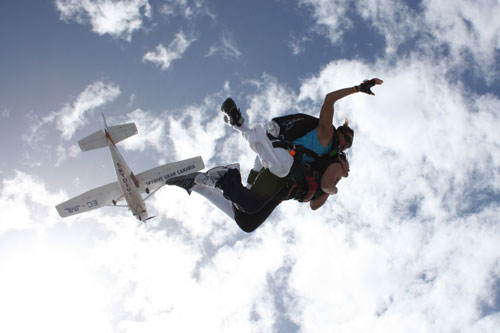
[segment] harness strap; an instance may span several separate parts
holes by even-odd
[[[318,159],[320,156],[315,152],[301,145],[296,145],[292,142],[283,140],[273,140],[272,144],[274,148],[282,148],[291,151],[293,150],[299,153],[308,155],[314,159]],[[302,158],[301,155],[300,158]]]
[[[272,143],[273,147],[276,148],[281,148],[289,150],[291,150],[295,149],[295,144],[294,146],[293,142],[281,140],[274,140]]]
[[[321,178],[324,171],[316,170],[318,160],[327,157],[334,160],[340,150],[338,147],[334,148],[328,153],[325,155],[320,156],[315,152],[301,145],[296,145],[292,142],[284,140],[277,140],[275,139],[271,141],[274,148],[281,148],[289,150],[294,158],[294,162],[290,174],[285,178],[287,184],[284,188],[288,189],[283,194],[283,200],[295,199],[301,202],[307,202],[315,198],[316,195],[322,193],[320,185]],[[304,154],[311,157],[315,160],[310,163],[302,163]],[[332,163],[339,163],[341,162],[335,159]]]

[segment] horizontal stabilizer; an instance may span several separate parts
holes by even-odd
[[[105,147],[107,146],[107,140],[105,134],[103,130],[100,130],[86,137],[78,142],[80,147],[83,152],[94,149]]]
[[[103,130],[100,130],[92,134],[79,141],[79,145],[82,151],[88,151],[94,149],[105,147],[108,145],[107,139],[105,134]],[[107,131],[115,144],[131,136],[137,134],[137,128],[134,122],[126,124],[108,127]]]
[[[128,123],[122,125],[112,126],[108,128],[108,132],[110,135],[115,144],[121,141],[138,133],[135,123]]]

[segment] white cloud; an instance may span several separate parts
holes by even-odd
[[[87,123],[88,113],[92,114],[95,109],[113,101],[120,95],[120,88],[113,83],[106,83],[101,81],[97,81],[87,86],[72,102],[67,104],[58,111],[54,111],[45,116],[31,115],[30,120],[31,125],[29,131],[22,136],[23,141],[26,143],[29,150],[40,151],[46,153],[46,156],[50,156],[57,166],[69,157],[74,157],[80,150],[78,146],[73,143],[68,146],[68,142],[72,139],[75,132]],[[60,132],[62,141],[57,147],[53,147],[49,142],[48,137],[53,135]],[[27,162],[31,165],[36,164],[40,164],[40,160],[33,162],[28,152],[27,155]],[[51,155],[55,152],[56,156]]]
[[[290,36],[289,42],[288,44],[292,51],[293,55],[298,55],[304,52],[306,47],[303,45],[310,41],[310,38],[305,36],[300,37],[300,38],[292,34]]]
[[[67,140],[71,139],[76,129],[80,127],[86,123],[85,114],[92,111],[98,107],[113,101],[117,98],[120,93],[120,90],[118,86],[112,83],[107,84],[101,81],[98,81],[86,87],[84,91],[80,94],[72,105],[67,105],[55,114],[57,121],[57,127],[62,133],[63,139]]]
[[[62,199],[61,193],[56,195],[49,193],[42,182],[29,174],[14,170],[14,176],[11,178],[6,178],[2,179],[0,195],[0,236],[9,231],[14,230],[42,229],[53,224],[57,213],[52,206],[53,202]]]
[[[123,122],[135,122],[138,129],[138,134],[122,142],[121,145],[126,148],[124,149],[135,150],[142,152],[148,148],[155,148],[162,152],[167,143],[166,142],[165,123],[164,119],[159,118],[155,115],[149,112],[144,111],[140,109],[137,109],[127,114],[127,119]]]
[[[205,0],[165,0],[159,11],[164,15],[169,16],[173,16],[180,15],[188,19],[201,14],[205,14],[213,17],[213,16],[208,9],[205,4]]]
[[[311,6],[313,11],[313,15],[317,22],[317,28],[319,32],[324,34],[329,37],[333,44],[340,41],[343,35],[343,31],[352,28],[353,24],[352,20],[347,15],[349,9],[352,5],[348,1],[336,2],[332,2],[328,0],[300,0],[299,4],[306,7]]]
[[[333,44],[340,42],[344,32],[351,29],[356,29],[354,21],[350,19],[349,10],[353,10],[362,17],[386,39],[386,56],[399,56],[400,47],[404,47],[409,40],[414,40],[412,47],[404,52],[417,53],[438,59],[447,58],[446,64],[452,69],[463,73],[465,68],[475,71],[477,66],[480,71],[477,77],[485,77],[487,83],[496,78],[494,70],[500,47],[500,25],[495,18],[500,14],[500,6],[498,2],[489,0],[475,1],[443,1],[433,0],[425,1],[416,9],[398,1],[373,1],[368,4],[362,4],[352,1],[348,1],[340,3],[321,0],[301,0],[300,4],[311,7],[316,21],[316,27],[318,32],[327,36]],[[470,63],[471,58],[475,63]]]
[[[35,118],[31,127],[30,133],[23,136],[24,140],[29,143],[34,143],[43,140],[44,135],[43,127],[49,124],[56,123],[56,127],[61,133],[62,138],[66,141],[70,140],[78,128],[86,124],[85,115],[90,112],[103,105],[113,101],[117,98],[120,93],[119,87],[113,83],[105,83],[101,81],[96,81],[85,88],[78,96],[73,103],[66,104],[63,108],[58,111],[51,112],[48,116],[46,116],[41,119]]]
[[[368,225],[364,228],[353,228],[352,224],[316,223],[312,220],[304,220],[297,229],[295,248],[298,260],[292,270],[290,286],[296,293],[293,298],[297,301],[297,319],[305,332],[330,331],[363,332],[367,331],[380,332],[386,331],[397,332],[470,331],[481,316],[477,304],[492,291],[491,279],[498,275],[497,255],[490,252],[499,238],[491,233],[496,232],[496,226],[487,233],[479,221],[488,221],[494,224],[495,212],[487,211],[476,219],[458,219],[450,224],[434,222],[426,223],[386,220],[381,229]],[[318,234],[325,240],[318,243]]]
[[[378,29],[387,40],[387,53],[392,54],[397,53],[397,48],[412,38],[417,40],[415,51],[432,54],[438,57],[444,57],[443,47],[449,49],[448,61],[455,67],[472,67],[469,63],[469,56],[475,61],[474,66],[478,66],[489,81],[494,78],[494,74],[490,73],[490,69],[495,68],[496,54],[500,48],[500,25],[495,18],[500,14],[500,6],[497,2],[488,0],[480,1],[437,1],[431,0],[422,2],[421,8],[424,12],[418,13],[397,1],[372,2],[368,5],[358,5],[357,7],[362,16],[370,21],[374,28]]]
[[[133,33],[142,28],[144,19],[150,19],[152,10],[148,0],[126,0],[122,1],[106,0],[86,0],[82,1],[68,0],[56,0],[55,4],[61,15],[61,20],[73,20],[80,24],[91,23],[93,31],[100,35],[108,34],[115,38],[121,38],[130,41]]]
[[[0,240],[2,247],[0,254],[0,271],[2,278],[0,306],[3,316],[0,326],[0,331],[11,332],[45,331],[58,332],[67,332],[110,331],[111,317],[107,315],[108,307],[111,300],[99,276],[85,256],[89,244],[81,240],[87,237],[65,238],[75,221],[82,221],[82,217],[62,222],[56,212],[55,205],[67,197],[61,192],[53,193],[48,187],[44,180],[24,172],[15,170],[11,177],[1,179],[0,190]],[[88,224],[92,214],[85,219],[86,228],[92,228],[96,223]],[[85,229],[92,234],[95,230]]]
[[[221,118],[216,116],[219,115],[218,108],[221,103],[222,98],[215,95],[206,98],[201,105],[191,105],[184,107],[181,116],[175,115],[168,115],[169,127],[168,132],[174,144],[174,156],[179,159],[191,157],[192,152],[200,151],[207,158],[211,158],[215,155],[216,141],[225,135],[225,126]]]
[[[386,54],[393,55],[398,52],[398,47],[409,39],[419,37],[419,38],[426,37],[428,27],[422,16],[418,14],[415,10],[410,9],[406,3],[397,1],[377,1],[367,4],[366,6],[356,5],[356,9],[362,17],[370,23],[377,30],[384,36],[386,43]],[[425,43],[432,42],[432,39],[425,39]],[[421,43],[416,45],[423,45]]]
[[[45,332],[87,332],[92,331],[111,332],[111,322],[105,311],[110,300],[102,285],[96,282],[95,277],[78,255],[78,253],[65,248],[64,250],[36,240],[36,244],[27,249],[19,249],[0,265],[2,270],[2,278],[0,308],[3,314],[3,319],[0,325],[1,331],[18,332],[40,331]]]
[[[170,67],[171,63],[175,60],[181,59],[183,55],[188,48],[196,39],[187,37],[181,30],[174,38],[167,48],[161,44],[156,47],[154,51],[150,51],[145,54],[142,61],[149,61],[156,65],[161,67],[162,70],[165,70]]]
[[[221,36],[220,41],[212,46],[205,56],[210,57],[210,56],[219,55],[226,59],[236,59],[241,58],[242,54],[238,48],[233,38],[230,34],[226,32]]]
[[[466,60],[467,53],[471,53],[476,63],[490,79],[496,76],[494,73],[489,73],[490,67],[494,69],[497,61],[497,54],[500,49],[500,22],[496,19],[500,14],[500,4],[496,1],[487,0],[477,1],[429,1],[426,5],[425,20],[429,25],[430,30],[435,32],[432,36],[451,48],[451,52],[455,59],[460,59],[459,65],[463,65]]]

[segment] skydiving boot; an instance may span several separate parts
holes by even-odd
[[[195,185],[195,179],[197,175],[202,174],[199,172],[195,172],[188,174],[171,178],[169,178],[166,182],[166,184],[171,185],[175,185],[180,187],[186,190],[190,196],[192,191],[192,187]]]
[[[242,126],[244,122],[244,118],[242,116],[240,111],[237,107],[233,99],[231,98],[227,98],[224,102],[221,107],[221,111],[226,114],[224,116],[224,121],[229,124],[233,126],[241,127]]]
[[[169,178],[165,183],[168,185],[175,185],[181,187],[186,190],[189,195],[191,195],[192,189],[195,184],[195,179],[197,175],[201,174],[201,172],[192,172],[194,173],[189,173],[189,174],[176,177]]]
[[[239,163],[235,163],[225,166],[221,166],[215,167],[211,169],[204,173],[200,173],[195,177],[194,182],[195,184],[208,186],[213,188],[217,188],[217,183],[221,178],[225,176],[227,172],[231,169],[236,169],[239,171]]]

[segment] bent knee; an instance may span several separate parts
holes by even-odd
[[[262,223],[264,221],[259,221],[252,218],[251,215],[241,216],[235,216],[234,220],[238,226],[241,230],[247,233],[251,233],[257,229]]]
[[[239,225],[240,229],[246,233],[250,233],[254,232],[257,228],[257,226],[251,226]]]

